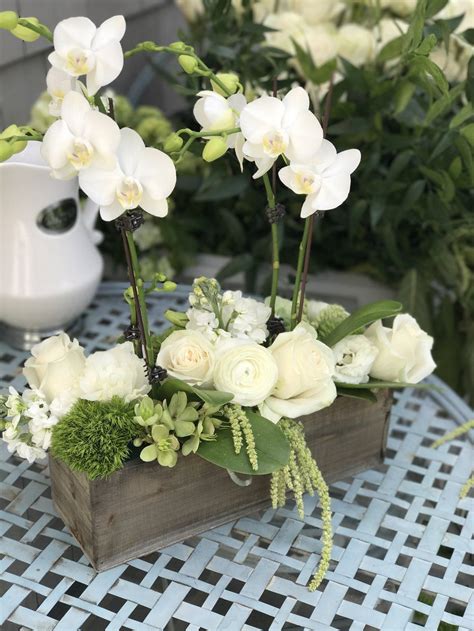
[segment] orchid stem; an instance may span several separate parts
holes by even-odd
[[[299,247],[299,251],[296,274],[293,292],[291,312],[291,330],[293,330],[297,323],[298,313],[301,307],[298,304],[298,299],[300,292],[301,279],[305,257],[307,249],[307,245],[310,226],[310,218],[306,218],[305,222],[303,235]]]
[[[278,290],[280,265],[279,258],[278,225],[275,222],[271,224],[272,248],[272,278],[270,304],[271,311],[271,315],[274,316],[275,312],[276,299]],[[270,209],[275,209],[276,204],[274,192],[271,185],[268,173],[264,173],[263,177],[267,198],[267,202]]]

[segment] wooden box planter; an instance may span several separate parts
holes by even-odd
[[[96,570],[104,570],[159,549],[262,508],[269,506],[269,476],[254,476],[250,486],[242,487],[232,482],[225,470],[215,466],[194,455],[179,459],[174,469],[162,469],[155,463],[144,463],[139,460],[132,460],[106,480],[89,481],[84,474],[73,472],[62,462],[50,457],[50,466],[53,501],[57,511],[76,539]],[[333,481],[378,464],[382,461],[386,443],[389,413],[392,400],[389,391],[379,392],[377,403],[371,404],[361,400],[340,397],[327,409],[303,418],[308,443],[327,481]]]

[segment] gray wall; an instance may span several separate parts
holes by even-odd
[[[41,21],[53,29],[57,22],[67,17],[84,15],[92,19],[97,25],[112,15],[123,14],[127,20],[127,30],[122,43],[124,50],[131,48],[140,41],[149,40],[164,44],[177,40],[177,30],[184,27],[184,21],[172,0],[0,0],[0,10],[14,10],[23,17],[36,16]],[[0,129],[14,122],[24,124],[28,121],[31,106],[38,96],[45,88],[45,76],[49,66],[47,56],[51,49],[49,42],[42,38],[32,43],[22,42],[5,31],[0,30]],[[173,92],[159,78],[154,78],[147,86],[140,99],[142,103],[158,105],[168,112],[175,110],[180,105]],[[132,86],[136,85],[136,80],[145,65],[145,56],[140,54],[126,61],[121,76],[110,86],[120,93],[127,94]]]

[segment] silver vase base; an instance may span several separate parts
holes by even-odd
[[[60,326],[48,329],[30,329],[18,328],[0,321],[0,340],[12,347],[19,350],[28,351],[34,346],[46,338],[57,334],[64,331],[72,337],[77,337],[84,329],[85,316],[81,315],[73,321],[65,324],[64,326]]]

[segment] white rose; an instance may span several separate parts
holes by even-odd
[[[369,374],[374,361],[378,354],[378,349],[368,338],[363,335],[350,335],[338,342],[332,349],[334,354],[336,363],[334,380],[338,382],[352,384],[367,383],[369,379]]]
[[[331,23],[324,23],[313,26],[305,27],[305,32],[306,46],[315,64],[320,66],[333,59],[338,55],[338,33],[336,27]]]
[[[221,343],[214,371],[214,385],[217,390],[228,392],[234,395],[233,402],[241,405],[250,407],[258,405],[266,399],[274,387],[278,377],[278,371],[276,363],[268,349],[255,343],[250,343],[238,340],[228,340]]]
[[[389,18],[382,18],[378,24],[374,27],[373,34],[375,39],[376,53],[378,54],[387,43],[403,35],[408,30],[408,25],[405,21]]]
[[[397,382],[418,383],[433,372],[436,366],[431,354],[434,339],[421,329],[414,318],[407,314],[402,314],[395,317],[392,329],[383,326],[380,320],[375,322],[366,330],[365,335],[378,349],[379,353],[371,369],[370,376],[376,379]]]
[[[356,66],[361,66],[374,58],[375,52],[375,39],[373,33],[367,29],[357,24],[345,24],[339,29],[337,38],[338,40],[338,54],[345,59]]]
[[[293,331],[280,334],[269,349],[275,360],[278,367],[278,380],[270,396],[261,408],[262,415],[275,422],[282,417],[294,418],[313,413],[330,405],[336,397],[336,388],[332,378],[335,370],[334,354],[330,348],[316,339],[316,334],[313,328],[302,321]]]
[[[151,388],[147,378],[144,363],[135,353],[131,342],[125,342],[105,351],[99,351],[92,354],[86,360],[84,372],[80,381],[80,398],[93,401],[107,401],[117,396],[129,402],[147,394]]]
[[[84,350],[75,338],[72,342],[66,333],[61,333],[45,340],[33,347],[31,352],[32,356],[25,362],[23,373],[31,388],[39,390],[49,402],[66,391],[73,390],[77,387],[78,381],[83,371],[85,364]]]
[[[204,12],[204,8],[202,0],[175,0],[177,5],[184,15],[189,22],[193,22],[197,20]]]
[[[305,23],[303,17],[293,12],[286,12],[278,14],[270,14],[263,20],[263,25],[274,30],[265,33],[265,40],[270,46],[281,49],[291,55],[295,55],[295,50],[294,41],[304,48],[305,46]]]
[[[387,8],[389,9],[398,15],[403,16],[408,16],[412,14],[416,7],[417,0],[382,0],[381,5],[382,8]]]
[[[206,337],[200,331],[194,330],[174,331],[162,344],[155,363],[167,370],[169,375],[182,380],[192,385],[203,385],[211,383],[215,359],[213,347]]]
[[[449,19],[463,15],[463,19],[457,27],[454,33],[461,33],[471,28],[474,28],[474,3],[470,0],[450,0],[444,7],[435,17],[437,19]]]

